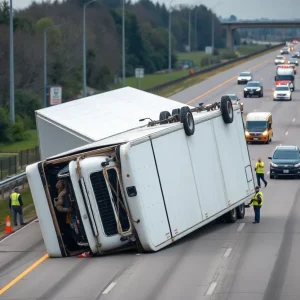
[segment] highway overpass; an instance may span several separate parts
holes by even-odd
[[[234,46],[234,42],[233,35],[234,37],[234,32],[236,29],[245,28],[300,28],[300,21],[224,21],[226,22],[221,22],[221,26],[226,29],[227,35],[227,39],[226,44],[228,49],[233,50]]]

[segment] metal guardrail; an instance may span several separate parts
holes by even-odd
[[[12,176],[9,178],[0,182],[0,199],[4,199],[7,193],[10,194],[15,186],[22,186],[24,189],[24,187],[27,182],[26,172],[24,172],[17,175]]]
[[[269,51],[274,49],[274,50],[283,46],[285,46],[285,43],[280,43],[278,44],[273,46],[267,47],[265,49],[243,56],[236,59],[233,59],[223,63],[216,65],[197,71],[193,74],[190,74],[160,85],[158,85],[148,89],[145,89],[146,92],[155,93],[160,91],[171,86],[197,76],[217,70],[225,66],[228,66],[237,62],[241,61],[246,60],[259,54],[261,54]]]

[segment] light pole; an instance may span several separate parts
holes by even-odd
[[[188,40],[189,48],[189,52],[191,52],[191,8],[189,8],[189,27]]]
[[[47,106],[47,34],[48,30],[52,29],[52,28],[61,26],[61,24],[57,24],[59,25],[53,25],[48,27],[44,29],[44,108],[48,107]]]
[[[14,89],[14,44],[13,35],[14,31],[13,24],[13,5],[12,0],[10,0],[10,119],[13,124],[15,123],[15,108]]]
[[[197,12],[200,7],[201,6],[199,6],[195,8],[195,51],[197,51],[198,41],[198,32],[197,17]]]
[[[125,46],[125,0],[123,0],[122,11],[122,84],[124,88],[126,84],[126,69]]]
[[[169,4],[169,64],[168,68],[169,78],[170,81],[171,75],[171,66],[172,62],[171,57],[171,50],[172,52],[171,45],[171,12],[172,6],[171,8],[172,2],[175,0],[171,0]]]
[[[212,51],[214,51],[214,39],[215,39],[214,35],[215,31],[214,26],[215,25],[214,22],[214,16],[213,9],[217,6],[223,3],[221,2],[217,2],[219,3],[215,4],[211,10],[212,12],[212,44],[211,48],[212,46]]]
[[[83,9],[83,97],[86,97],[86,79],[87,81],[86,74],[86,6],[93,2],[95,2],[98,0],[92,0],[84,4]]]

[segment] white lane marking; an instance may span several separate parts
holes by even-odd
[[[226,258],[224,257],[229,257],[232,251],[232,248],[228,248],[224,254],[223,257]]]
[[[269,174],[271,172],[269,171],[266,173]]]
[[[18,230],[10,234],[1,240],[0,239],[0,244],[9,238],[13,236],[26,228],[33,223],[35,223],[36,219],[32,221],[24,226]]]
[[[241,232],[245,225],[245,223],[241,223],[238,228],[237,231],[240,232]]]
[[[296,119],[295,118],[291,121],[294,122],[295,122]]]
[[[135,255],[139,256],[142,254],[138,253]]]
[[[279,145],[282,146],[282,144]]]
[[[111,282],[108,286],[103,292],[102,294],[108,294],[113,288],[117,283],[118,282]]]
[[[256,112],[256,109],[253,111]]]
[[[209,287],[206,293],[206,295],[212,295],[217,285],[217,282],[212,282]]]
[[[287,135],[288,135],[288,131],[284,134]]]

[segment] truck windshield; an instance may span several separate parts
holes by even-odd
[[[248,131],[255,131],[262,132],[268,127],[267,125],[267,121],[247,121],[246,123],[246,127]]]
[[[276,81],[294,81],[294,76],[290,75],[276,75]]]

